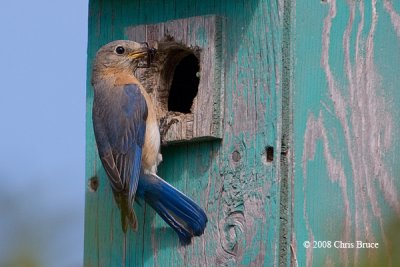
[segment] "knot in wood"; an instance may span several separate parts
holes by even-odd
[[[96,176],[89,178],[88,188],[89,186],[89,191],[92,192],[96,192],[98,188],[99,184],[98,179]]]
[[[235,162],[239,162],[241,158],[241,156],[239,152],[239,151],[236,150],[232,152],[232,160]]]

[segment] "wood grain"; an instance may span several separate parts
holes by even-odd
[[[331,0],[324,3],[316,4],[309,1],[297,3],[296,48],[294,116],[295,144],[295,167],[294,230],[295,236],[293,244],[297,247],[297,255],[299,266],[310,266],[329,265],[352,266],[362,264],[364,258],[368,258],[368,266],[384,266],[383,262],[389,263],[394,256],[392,249],[394,242],[390,237],[389,225],[400,217],[400,204],[398,194],[400,173],[393,160],[398,157],[399,141],[399,92],[395,90],[396,78],[400,74],[399,59],[400,49],[397,31],[398,25],[398,16],[392,4],[387,1],[341,1]],[[305,249],[302,244],[305,240],[314,241],[331,241],[332,249]],[[379,243],[379,249],[360,249],[356,247],[356,241]],[[334,248],[335,241],[352,244],[354,248]],[[311,18],[302,11],[309,8],[316,15]],[[386,261],[379,262],[380,255],[385,255]]]

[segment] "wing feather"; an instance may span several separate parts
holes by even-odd
[[[93,120],[96,140],[101,160],[114,190],[118,192],[125,190],[129,193],[130,202],[132,203],[135,197],[141,165],[141,158],[146,126],[147,112],[147,104],[137,84],[129,84],[115,88],[112,88],[113,92],[108,92],[111,90],[98,90],[105,92],[96,95],[93,107]]]

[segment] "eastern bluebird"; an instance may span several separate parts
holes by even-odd
[[[138,80],[134,75],[134,71],[145,58],[149,57],[149,49],[147,43],[139,43],[131,41],[119,40],[110,43],[100,48],[97,53],[93,64],[92,83],[94,89],[93,116],[93,123],[95,136],[100,158],[109,179],[116,202],[121,211],[121,219],[123,231],[126,232],[129,223],[133,229],[137,229],[137,221],[133,206],[136,197],[143,199],[176,231],[182,244],[190,244],[192,236],[199,236],[203,234],[207,221],[207,217],[204,211],[189,198],[156,175],[157,166],[161,160],[160,149],[160,134],[154,106],[151,99]]]

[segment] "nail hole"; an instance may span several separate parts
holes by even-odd
[[[89,179],[89,181],[88,188],[89,186],[89,191],[92,192],[96,192],[98,188],[99,185],[98,178],[95,176]]]
[[[241,157],[239,152],[236,150],[234,151],[233,151],[232,155],[232,159],[235,163],[236,162],[240,161]]]
[[[266,158],[267,162],[272,162],[274,159],[274,147],[270,146],[267,146],[266,149]]]

